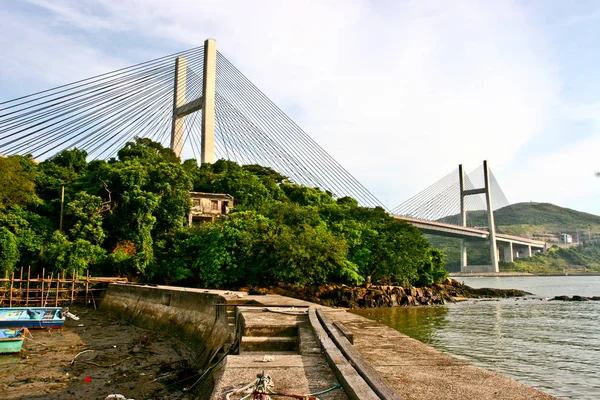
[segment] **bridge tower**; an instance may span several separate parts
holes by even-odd
[[[484,187],[477,189],[466,189],[465,182],[465,178],[463,166],[459,165],[460,208],[461,218],[461,224],[466,227],[467,223],[466,196],[473,195],[485,194],[488,219],[489,238],[490,246],[491,265],[494,272],[499,272],[498,252],[497,247],[495,227],[495,222],[493,212],[491,191],[490,174],[488,162],[484,159],[483,163]],[[467,249],[464,238],[461,244],[461,272],[467,272],[468,259],[467,258]]]
[[[181,157],[184,140],[184,126],[185,116],[202,109],[201,148],[201,163],[211,163],[215,162],[214,141],[215,89],[216,85],[216,41],[212,39],[207,39],[204,44],[204,56],[202,97],[186,102],[187,62],[184,57],[177,57],[175,64],[173,110],[171,136],[170,146],[177,156]]]

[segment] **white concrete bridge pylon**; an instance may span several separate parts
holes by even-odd
[[[184,132],[185,116],[202,109],[201,146],[201,163],[211,163],[215,162],[214,137],[215,99],[216,77],[216,41],[212,39],[207,39],[204,44],[204,58],[202,88],[202,97],[186,102],[187,68],[187,60],[182,57],[177,57],[175,64],[174,93],[171,139],[170,146],[177,156],[181,157],[184,141],[185,143]]]

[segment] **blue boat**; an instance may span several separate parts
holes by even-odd
[[[25,327],[31,329],[62,328],[68,309],[64,309],[60,307],[15,307],[11,308],[0,308],[0,329],[7,328],[18,328]]]
[[[0,353],[16,353],[20,352],[25,336],[28,331],[27,328],[23,328],[16,330],[0,329]]]

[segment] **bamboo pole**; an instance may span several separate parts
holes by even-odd
[[[74,296],[75,280],[75,270],[73,270],[72,275],[71,292],[71,302],[72,304],[74,300]]]
[[[40,307],[43,307],[44,293],[44,282],[45,268],[43,268],[42,273],[41,287],[40,296],[41,296],[39,301],[40,303]]]
[[[59,271],[58,277],[57,284],[56,282],[55,299],[55,307],[59,306],[58,305],[58,301],[60,286],[61,279],[60,278],[60,273]]]
[[[9,298],[9,307],[12,307],[13,296],[13,292],[14,276],[14,270],[11,275],[10,291]]]
[[[30,264],[28,267],[27,278],[26,295],[26,306],[28,306],[29,298],[30,279]]]
[[[89,270],[86,270],[86,275],[85,292],[85,296],[86,308],[88,304],[89,280]]]
[[[23,265],[20,269],[19,287],[19,295],[20,297],[19,301],[19,305],[23,304],[22,303],[22,291],[23,273]]]
[[[53,273],[52,271],[49,282],[45,299],[43,304],[42,307],[46,307],[47,305],[48,298],[50,293],[50,290],[53,278]],[[43,292],[42,294],[42,299],[43,297]]]

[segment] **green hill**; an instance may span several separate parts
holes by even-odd
[[[581,240],[599,239],[600,233],[600,216],[558,206],[548,203],[519,203],[498,209],[494,213],[497,231],[501,233],[532,237],[551,242],[558,242],[560,233],[568,233],[576,236],[579,232]],[[487,213],[483,211],[470,211],[467,216],[468,226],[488,226]],[[458,215],[441,218],[440,222],[452,222],[458,221]]]
[[[548,203],[518,203],[500,209],[495,212],[495,216],[496,224],[501,226],[522,224],[552,226],[573,229],[584,229],[591,224],[596,225],[600,225],[600,216],[578,211],[571,209],[558,206]]]
[[[600,216],[561,207],[548,203],[535,203],[531,202],[511,205],[500,209],[494,212],[496,227],[497,232],[507,234],[528,237],[545,241],[551,244],[560,244],[560,233],[567,233],[573,236],[573,242],[598,242],[600,238]],[[518,260],[513,264],[504,266],[504,269],[535,272],[556,272],[569,266],[581,266],[594,270],[600,266],[600,254],[596,251],[590,252],[590,248],[579,246],[531,258]],[[446,268],[450,271],[456,271],[460,270],[459,262],[460,240],[427,235],[432,245],[441,249],[446,253]],[[473,265],[481,265],[490,263],[488,246],[475,246],[469,249],[469,263]],[[487,215],[485,211],[474,211],[468,213],[468,226],[488,226]],[[454,222],[458,220],[457,215],[442,218],[442,222]]]

